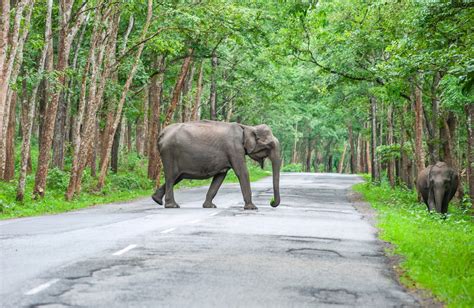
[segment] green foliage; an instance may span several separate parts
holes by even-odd
[[[401,154],[401,146],[398,144],[394,144],[392,145],[382,145],[377,147],[377,153],[381,155],[380,156],[381,162],[387,162],[392,159],[396,159],[400,158]]]
[[[69,173],[66,172],[57,168],[53,168],[49,170],[47,180],[47,187],[48,189],[65,191],[67,189],[69,178]]]
[[[110,184],[109,182],[109,187],[115,189],[119,191],[125,191],[132,190],[145,189],[150,186],[150,181],[140,181],[140,179],[135,176],[131,174],[122,174],[120,175],[112,174],[109,176]]]
[[[281,169],[282,172],[302,172],[303,170],[302,164],[288,164],[284,166]]]
[[[430,290],[433,294],[450,307],[472,307],[474,303],[474,268],[472,263],[474,259],[474,229],[469,211],[451,202],[448,214],[446,218],[438,214],[428,213],[425,205],[417,202],[417,194],[413,191],[398,189],[392,189],[386,184],[376,186],[366,183],[355,185],[355,190],[363,194],[364,198],[378,211],[379,226],[382,230],[380,237],[394,245],[393,253],[397,254],[402,256],[403,282],[410,287],[415,286]]]

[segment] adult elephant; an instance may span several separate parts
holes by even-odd
[[[455,169],[451,168],[445,162],[438,162],[434,165],[430,165],[419,173],[416,182],[416,186],[424,201],[427,206],[429,211],[435,211],[444,214],[448,212],[448,205],[450,201],[454,196],[457,190],[459,183],[458,175]]]
[[[248,126],[236,123],[230,123],[210,121],[199,121],[174,124],[165,128],[160,135],[158,145],[162,160],[165,176],[165,183],[155,193],[151,198],[160,205],[164,204],[162,199],[165,195],[165,208],[178,208],[179,206],[174,199],[173,186],[183,179],[202,179],[213,178],[204,203],[203,208],[213,208],[217,207],[212,202],[229,169],[233,169],[239,180],[245,204],[244,209],[257,209],[252,200],[249,176],[245,157],[247,155],[259,163],[263,169],[265,158],[269,158],[272,163],[274,199],[270,202],[273,207],[277,207],[280,203],[279,178],[281,164],[280,153],[280,147],[278,139],[274,137],[270,128],[266,125]]]

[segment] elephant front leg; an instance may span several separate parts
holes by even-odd
[[[209,189],[206,195],[206,199],[203,205],[203,208],[216,208],[216,205],[212,203],[212,201],[216,195],[226,176],[227,172],[223,173],[221,173],[214,176]]]
[[[247,167],[245,161],[241,161],[243,162],[239,162],[233,166],[233,168],[239,180],[239,181],[245,204],[244,209],[249,210],[255,210],[259,209],[252,203],[252,197],[251,192],[249,175]]]

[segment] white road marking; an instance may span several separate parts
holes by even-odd
[[[212,213],[208,216],[214,216],[218,214],[219,214],[219,212],[215,212],[213,213]]]
[[[58,282],[60,280],[58,279],[53,279],[45,283],[40,285],[37,287],[32,289],[25,293],[25,295],[33,295],[38,293],[48,288],[52,285]]]
[[[131,245],[130,245],[125,248],[114,253],[112,254],[115,256],[121,255],[135,248],[136,247],[138,246],[134,244],[133,244]]]
[[[198,223],[202,220],[197,219],[196,220],[190,221],[189,224],[193,224]]]
[[[163,234],[169,233],[175,230],[177,228],[170,228],[168,229],[167,229],[163,231],[160,232]]]

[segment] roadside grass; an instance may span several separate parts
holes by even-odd
[[[95,191],[96,179],[90,175],[90,171],[86,169],[83,179],[81,193],[70,201],[65,201],[65,193],[69,179],[69,170],[64,171],[54,168],[48,172],[46,195],[43,199],[33,200],[32,195],[34,183],[34,172],[30,173],[27,178],[24,202],[15,201],[18,178],[8,182],[0,182],[0,219],[5,219],[59,213],[79,209],[94,205],[132,200],[141,197],[150,196],[153,192],[154,183],[147,178],[147,161],[133,153],[121,156],[120,168],[118,173],[109,172],[103,190],[99,192]],[[248,165],[251,181],[255,181],[272,174],[270,172],[262,169],[249,161]],[[175,188],[192,187],[210,185],[211,179],[206,180],[185,180],[178,184]],[[239,182],[232,170],[227,175],[225,182],[230,183]],[[32,153],[34,163],[37,153]]]
[[[393,251],[389,252],[402,256],[401,269],[401,282],[407,286],[426,289],[450,307],[474,307],[474,231],[473,222],[468,209],[464,208],[452,202],[449,208],[449,213],[445,219],[440,214],[428,213],[425,205],[418,202],[416,192],[400,188],[393,189],[386,183],[376,186],[369,183],[361,183],[354,186],[354,190],[362,194],[365,199],[378,211],[378,226],[381,230],[380,238],[393,244]]]

